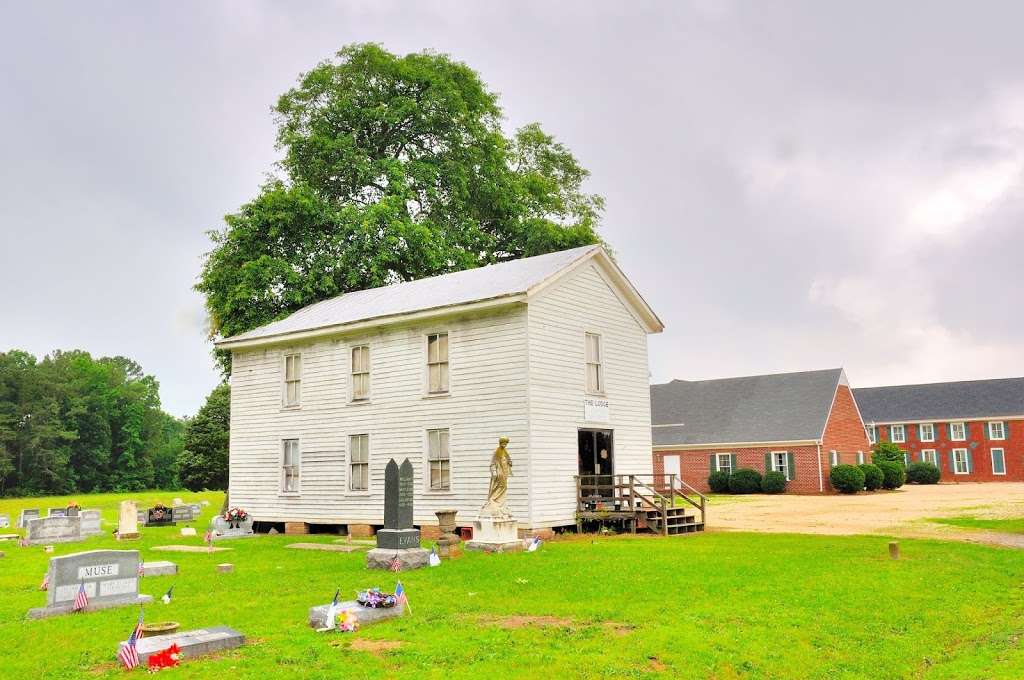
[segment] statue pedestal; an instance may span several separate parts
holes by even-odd
[[[465,543],[465,550],[489,552],[503,552],[518,551],[523,549],[523,541],[518,537],[517,522],[513,517],[478,517],[473,523],[474,531],[472,540]]]

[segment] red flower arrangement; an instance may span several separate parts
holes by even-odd
[[[172,644],[170,647],[155,653],[149,656],[147,662],[147,666],[150,671],[158,671],[167,668],[178,666],[180,661],[180,649],[176,644]]]
[[[231,522],[240,522],[248,519],[248,513],[243,509],[236,507],[227,511],[224,515],[224,520]]]

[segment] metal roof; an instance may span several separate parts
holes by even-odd
[[[865,423],[940,420],[1024,415],[1024,378],[1005,378],[998,379],[862,388],[855,389],[854,394]]]
[[[837,387],[845,379],[842,368],[824,370],[699,381],[675,381],[651,386],[652,424],[653,445],[658,446],[733,443],[813,441],[821,439]]]

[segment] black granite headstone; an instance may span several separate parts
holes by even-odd
[[[403,529],[407,529],[412,528],[413,524],[414,494],[414,479],[413,466],[407,457],[399,469],[399,477],[397,507],[398,507],[398,528]]]
[[[148,509],[145,526],[149,527],[158,526],[168,526],[175,525],[171,509],[163,507],[157,507]]]
[[[385,473],[384,500],[384,524],[386,529],[399,529],[399,489],[400,485],[399,478],[399,467],[393,458],[386,464]]]
[[[385,528],[376,533],[377,548],[395,549],[420,548],[420,531],[413,528],[414,477],[413,466],[407,458],[400,467],[392,458],[387,465],[385,471],[385,509],[384,514]]]

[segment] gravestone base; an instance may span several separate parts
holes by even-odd
[[[367,552],[367,568],[372,569],[389,570],[393,559],[397,554],[402,571],[427,567],[429,562],[429,551],[421,548],[399,549],[391,549],[375,548]]]
[[[404,614],[405,608],[404,604],[400,603],[390,608],[379,608],[363,607],[356,600],[340,602],[338,612],[339,616],[343,611],[353,611],[360,626],[368,625],[392,618],[400,617]],[[325,604],[309,608],[308,624],[311,628],[319,630],[327,627],[327,614],[331,604]]]
[[[380,530],[376,533],[376,544],[378,548],[394,550],[416,548],[420,547],[420,531],[416,529],[389,529],[385,528]]]
[[[465,549],[469,551],[496,552],[508,552],[523,550],[523,540],[518,538],[517,520],[510,518],[504,518],[478,517],[474,522],[473,540],[466,542]]]
[[[121,602],[90,602],[84,611],[87,612],[119,607],[137,606],[151,603],[153,600],[152,596],[139,594],[135,601]],[[50,607],[34,608],[28,611],[27,616],[30,619],[41,619],[59,615],[69,614],[73,612],[73,602]]]
[[[175,575],[178,573],[178,564],[168,561],[155,561],[151,562],[144,562],[142,566],[144,577],[156,576]]]
[[[239,647],[245,643],[245,637],[242,633],[225,626],[217,626],[209,628],[189,631],[174,634],[144,637],[136,642],[136,649],[141,664],[145,665],[150,655],[157,653],[175,644],[180,648],[182,657],[186,659],[225,650]],[[121,647],[128,643],[122,642]]]
[[[137,532],[130,533],[118,533],[118,540],[135,540],[140,539],[141,535]]]

